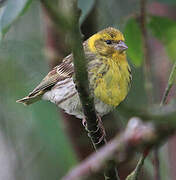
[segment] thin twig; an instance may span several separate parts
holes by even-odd
[[[156,180],[160,180],[161,176],[160,178],[160,170],[159,172],[160,168],[160,161],[159,154],[159,150],[160,149],[156,148],[154,150],[154,165],[155,169],[154,174],[154,179]]]
[[[144,164],[144,161],[147,156],[144,155],[144,153],[142,153],[139,160],[138,161],[136,166],[134,170],[127,176],[126,180],[138,180],[139,176],[140,173]]]
[[[174,83],[176,76],[176,62],[175,62],[172,68],[169,78],[168,83],[165,89],[165,91],[162,98],[160,105],[161,106],[162,106],[167,103],[166,102],[166,101],[169,93]]]
[[[147,33],[146,20],[147,16],[146,15],[146,8],[147,0],[141,0],[141,27],[143,39],[144,60],[145,64],[144,68],[145,78],[145,84],[147,96],[147,98],[149,102],[149,104],[152,104],[153,100],[152,88],[151,73],[150,57],[149,50]],[[157,149],[153,150],[155,151],[154,155],[155,157],[155,161],[158,162],[154,164],[156,179],[154,180],[160,180],[159,164],[160,164],[158,152],[160,151]]]
[[[165,89],[160,105],[161,107],[166,104],[166,101],[169,93],[174,83],[176,75],[176,62],[175,62],[172,68],[169,78],[168,83]],[[154,173],[156,174],[154,174],[155,180],[159,180],[161,179],[160,174],[160,170],[159,172],[160,166],[159,155],[159,151],[160,150],[156,149],[154,151],[154,163],[155,169]]]
[[[161,179],[160,176],[160,164],[159,153],[159,149],[157,148],[155,148],[153,152],[154,152],[154,164],[153,162],[154,169],[154,176],[155,180],[160,180]]]
[[[147,0],[141,0],[140,3],[140,22],[142,35],[143,45],[144,61],[144,71],[145,83],[145,87],[147,95],[147,97],[149,104],[152,104],[153,100],[152,88],[151,73],[151,66],[150,57],[148,41],[147,26],[146,22],[147,18],[146,9]]]
[[[176,76],[176,62],[175,62],[172,68],[169,78],[168,83],[166,87],[161,101],[160,106],[161,107],[166,104],[166,101],[169,93],[174,83]],[[155,175],[154,173],[155,180],[159,180],[161,179],[159,171],[160,167],[159,158],[159,153],[158,149],[155,149],[154,152],[154,161],[155,167],[156,171],[155,169]]]
[[[133,172],[129,175],[128,176],[126,179],[127,180],[137,180],[139,176],[139,174],[144,163],[144,162],[146,155],[145,157],[144,152],[141,157],[140,155],[140,158],[136,167]]]

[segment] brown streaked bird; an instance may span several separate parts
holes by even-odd
[[[127,47],[124,42],[124,37],[122,33],[118,30],[114,28],[110,27],[95,34],[88,39],[83,44],[85,55],[88,65],[88,74],[91,92],[94,97],[95,108],[98,115],[102,116],[108,113],[114,108],[119,105],[120,102],[124,100],[128,93],[130,85],[131,77],[131,73],[130,68],[126,59],[126,52]],[[36,88],[27,96],[17,101],[26,105],[31,104],[41,99],[48,100],[54,103],[61,108],[67,113],[83,119],[84,117],[80,100],[73,80],[74,70],[73,59],[73,55],[71,54],[63,59],[62,63],[57,66],[51,70]]]

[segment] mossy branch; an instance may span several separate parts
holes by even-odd
[[[57,11],[51,4],[49,0],[41,0],[42,3],[49,13],[52,19],[55,23],[55,25],[69,33],[71,48],[72,46],[72,51],[74,59],[73,64],[74,62],[75,80],[76,86],[81,102],[86,121],[87,125],[86,131],[87,130],[95,149],[97,149],[101,147],[106,144],[105,134],[104,133],[103,128],[101,128],[99,124],[98,117],[97,117],[94,105],[94,100],[92,96],[90,96],[89,81],[88,79],[87,64],[84,53],[81,36],[79,25],[79,20],[80,12],[77,6],[77,0],[69,0],[67,8],[67,14],[63,14],[62,12],[57,12]],[[119,180],[119,179],[116,168],[115,167],[115,163],[112,161],[108,161],[105,171],[105,179],[114,180]]]

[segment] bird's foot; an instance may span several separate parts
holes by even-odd
[[[104,138],[105,140],[106,133],[104,128],[103,123],[100,116],[98,115],[97,114],[97,119],[96,128],[93,128],[96,130],[89,130],[87,126],[87,122],[85,118],[83,118],[82,123],[85,128],[88,132],[88,136],[91,138],[94,143],[95,144],[99,144]]]
[[[98,125],[101,129],[105,138],[106,135],[105,128],[104,129],[103,123],[101,118],[97,113],[97,119],[98,117],[97,122],[98,120]]]
[[[87,126],[87,122],[85,116],[82,120],[82,124],[87,131],[88,131]]]

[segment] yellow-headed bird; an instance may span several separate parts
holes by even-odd
[[[115,107],[119,105],[120,101],[121,103],[128,94],[131,78],[131,72],[126,57],[126,52],[127,47],[124,42],[124,37],[122,33],[118,30],[114,28],[110,27],[95,34],[88,39],[83,44],[85,55],[88,65],[88,73],[91,93],[94,97],[95,108],[98,115],[102,116],[110,111]],[[73,80],[74,70],[73,59],[73,55],[71,54],[64,58],[61,64],[52,69],[36,88],[27,96],[17,101],[26,105],[28,105],[42,99],[48,100],[54,103],[61,108],[65,110],[65,112],[69,114],[74,115],[79,118],[84,118],[80,100]]]

